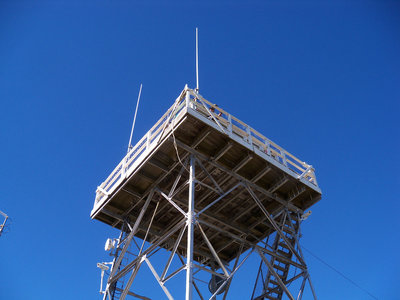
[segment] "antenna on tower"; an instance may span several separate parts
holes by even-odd
[[[129,140],[127,152],[129,152],[131,148],[132,150],[132,145],[131,145],[133,133],[136,119],[139,103],[141,95],[142,88],[142,84],[141,83],[139,92],[136,106],[134,118],[131,131],[130,138]]]
[[[198,73],[199,69],[198,62],[198,29],[196,26],[196,90],[198,93],[199,89],[199,77]]]

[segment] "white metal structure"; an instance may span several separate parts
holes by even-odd
[[[320,192],[312,165],[310,165],[302,161],[246,124],[219,107],[218,110],[223,115],[219,115],[210,111],[211,108],[216,108],[213,104],[205,99],[194,90],[185,87],[184,91],[180,95],[175,102],[159,120],[128,153],[121,161],[105,181],[97,188],[96,195],[95,206],[92,212],[107,199],[120,184],[124,180],[130,176],[141,161],[141,158],[152,151],[160,143],[161,139],[166,137],[172,130],[170,123],[178,124],[182,117],[187,113],[195,116],[206,121],[214,121],[213,127],[227,135],[235,141],[254,151],[258,155],[262,156],[271,163],[280,168],[292,176],[298,178],[303,183]],[[187,94],[190,97],[182,97]],[[212,120],[210,120],[208,116],[212,116]]]
[[[0,211],[0,216],[1,214],[4,218],[3,222],[4,223],[0,224],[0,237],[3,232],[6,224],[6,223],[8,219],[8,217],[4,212]]]
[[[102,184],[97,188],[95,201],[91,217],[122,230],[112,251],[113,259],[104,292],[104,299],[124,299],[129,296],[141,299],[150,299],[138,293],[133,283],[143,266],[147,266],[167,299],[193,299],[195,294],[200,299],[215,299],[219,294],[226,300],[234,276],[242,267],[251,255],[258,255],[261,261],[255,279],[254,290],[249,292],[251,299],[300,299],[308,281],[315,300],[316,297],[299,244],[301,221],[310,214],[304,211],[320,199],[321,195],[313,168],[232,115],[203,98],[197,91],[186,86],[172,106],[144,137],[133,147]],[[181,273],[185,272],[185,288],[183,294],[173,295],[167,285],[172,280],[182,280]],[[204,273],[211,275],[210,296],[200,286]],[[291,290],[297,280],[300,282],[296,291]],[[166,257],[163,264],[161,258],[153,259],[159,255]]]

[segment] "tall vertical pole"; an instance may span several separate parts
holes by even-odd
[[[195,159],[194,155],[191,155],[190,160],[189,190],[188,208],[187,217],[188,235],[187,242],[187,252],[186,275],[186,295],[185,300],[192,300],[192,293],[193,287],[192,289],[193,273],[193,257],[194,235],[194,216],[195,184]]]
[[[199,73],[198,56],[198,28],[196,28],[196,91],[199,92]]]

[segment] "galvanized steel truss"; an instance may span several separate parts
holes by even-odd
[[[113,253],[114,257],[104,292],[103,300],[125,299],[128,295],[140,299],[151,299],[133,292],[133,283],[142,267],[147,266],[168,299],[175,299],[167,287],[167,282],[182,272],[186,271],[185,290],[185,300],[191,300],[197,294],[200,299],[215,299],[218,294],[223,293],[222,299],[226,299],[234,276],[252,254],[260,256],[261,261],[251,299],[281,299],[285,297],[295,300],[293,293],[288,287],[292,282],[303,279],[297,293],[297,300],[301,299],[308,280],[314,297],[316,297],[299,243],[300,231],[300,211],[288,201],[278,198],[271,191],[263,190],[253,182],[241,177],[233,170],[225,169],[216,162],[202,155],[179,141],[174,140],[177,146],[187,152],[178,160],[181,167],[169,191],[161,190],[156,184],[149,190],[136,219],[132,222],[124,215],[108,212],[122,224],[120,235]],[[251,209],[258,207],[265,216],[269,226],[274,232],[264,241],[252,242],[247,230],[237,235],[224,228],[236,228],[233,221],[223,223],[224,227],[217,226],[208,220],[213,219],[209,214],[210,209],[222,209],[227,196],[238,189],[249,195],[253,202]],[[221,248],[215,248],[212,241],[218,234],[230,237],[231,242],[241,245],[231,268],[220,256]],[[161,232],[152,231],[153,219],[157,212],[165,209],[175,210],[180,216],[172,225]],[[201,272],[206,272],[219,280],[211,296],[205,296],[204,289],[199,288],[197,275]],[[225,191],[221,187],[223,183],[216,181],[210,171],[210,167],[221,169],[238,182]],[[207,204],[201,204],[202,198],[195,199],[195,189],[199,186],[218,195],[215,199]],[[168,249],[170,254],[164,265],[152,264],[151,258],[162,248]],[[271,200],[278,201],[282,204],[278,210],[268,211],[259,195]],[[135,238],[139,228],[146,233],[139,243]],[[189,195],[184,199],[176,196],[186,189]],[[203,259],[197,262],[192,255],[201,252]],[[143,218],[145,214],[151,215],[150,221],[144,222]],[[195,230],[202,240],[195,242],[194,234]],[[179,247],[186,249],[186,253],[178,252]],[[180,265],[172,264],[173,259],[180,261]],[[151,232],[152,240],[147,240]],[[208,251],[200,251],[200,246]],[[208,234],[211,228],[214,234]],[[299,272],[293,274],[293,269]]]

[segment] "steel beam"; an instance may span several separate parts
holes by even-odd
[[[133,270],[131,275],[125,287],[124,288],[122,293],[120,297],[120,300],[124,300],[128,294],[130,288],[134,280],[135,279],[138,272],[145,258],[146,257],[141,257],[140,261],[136,264],[134,270]]]
[[[187,254],[186,269],[187,267],[186,274],[186,287],[185,300],[192,300],[192,296],[193,292],[192,293],[193,270],[193,257],[194,237],[194,233],[195,215],[194,211],[195,191],[195,159],[194,155],[190,155],[190,166],[189,189],[188,205],[187,220],[187,226],[188,230],[187,241]]]
[[[169,300],[173,300],[173,298],[168,290],[160,279],[160,278],[150,261],[145,257],[144,260],[150,269],[160,286],[161,287],[168,298]]]

